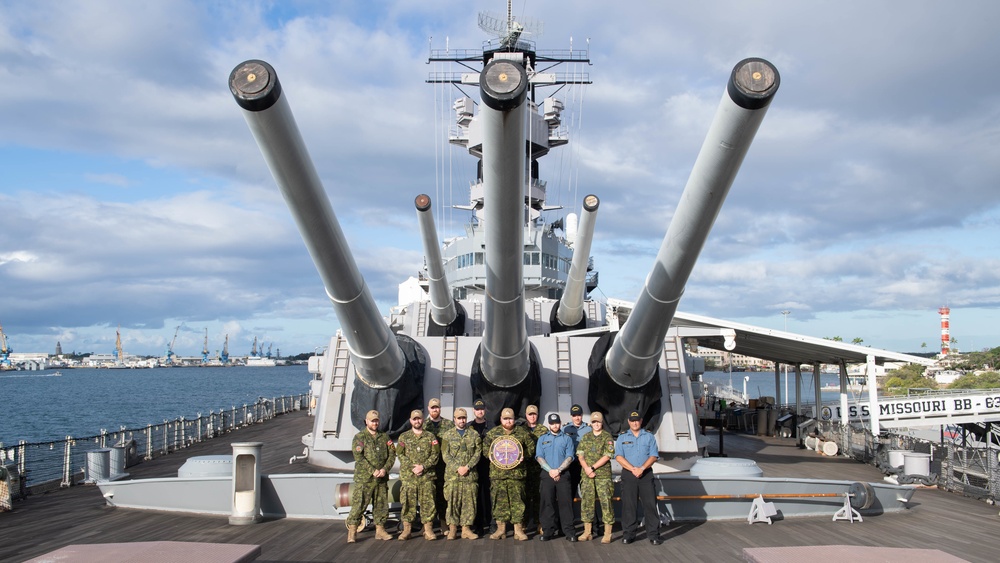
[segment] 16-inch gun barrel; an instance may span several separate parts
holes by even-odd
[[[325,286],[343,330],[359,376],[366,383],[377,388],[391,386],[403,375],[404,357],[395,338],[380,313],[358,268],[302,139],[274,69],[265,61],[251,60],[238,65],[232,72],[229,80],[230,88],[285,200],[291,211]]]
[[[415,205],[426,257],[431,307],[431,316],[434,323],[440,326],[448,326],[456,319],[457,311],[446,276],[444,268],[434,220],[431,211],[431,198],[425,194],[419,194],[415,200]]]
[[[596,195],[585,196],[583,203],[583,209],[578,230],[573,245],[573,255],[565,289],[559,302],[556,319],[561,327],[574,327],[582,321],[584,313],[583,307],[586,291],[586,280],[591,248],[594,232],[599,199]]]
[[[616,337],[606,358],[606,369],[611,378],[622,387],[633,389],[644,385],[651,380],[663,348],[663,342],[690,274],[752,140],[779,85],[779,75],[775,67],[763,59],[751,58],[738,63],[732,73],[726,90],[659,251],[654,265],[630,316]]]
[[[526,152],[525,137],[526,101],[528,81],[524,68],[515,61],[495,58],[485,66],[481,74],[480,85],[483,104],[479,115],[483,128],[482,154],[484,197],[486,279],[485,284],[485,322],[482,339],[480,362],[484,376],[491,384],[505,388],[514,387],[524,380],[530,368],[530,352],[525,323],[523,272]]]

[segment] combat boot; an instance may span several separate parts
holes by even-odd
[[[521,541],[525,541],[529,539],[525,532],[523,524],[516,523],[518,524],[514,524],[514,539]]]
[[[592,532],[592,523],[584,523],[584,529],[583,534],[578,537],[578,541],[588,541],[593,539]]]
[[[470,526],[462,526],[462,531],[461,535],[462,539],[470,539],[474,540],[479,538],[479,535],[473,532]]]
[[[393,539],[391,535],[386,531],[384,525],[377,525],[376,528],[375,538],[378,540],[389,540]]]
[[[412,529],[412,524],[409,522],[404,522],[402,531],[398,537],[398,541],[405,541],[411,537]]]
[[[490,534],[490,539],[497,540],[501,540],[505,538],[506,532],[506,522],[499,522],[499,520],[496,524],[497,527],[495,532],[491,536]]]
[[[428,522],[429,523],[424,523],[424,528],[423,526],[424,533],[423,535],[425,540],[431,541],[437,539],[437,536],[433,528],[433,524]]]
[[[604,535],[601,541],[602,544],[607,544],[611,543],[612,539],[612,532],[613,524],[604,524]]]
[[[348,543],[355,543],[356,541],[357,527],[353,525],[347,524],[347,529],[348,533],[347,540]]]

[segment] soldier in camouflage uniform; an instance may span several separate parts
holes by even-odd
[[[599,501],[604,525],[604,535],[600,543],[607,544],[611,542],[612,530],[615,521],[612,503],[613,489],[612,473],[610,461],[615,457],[614,439],[608,432],[604,432],[603,427],[604,418],[601,412],[593,412],[590,417],[592,430],[582,435],[577,450],[577,456],[581,469],[581,518],[584,524],[584,532],[578,539],[584,542],[593,539],[592,527],[595,517],[595,501]]]
[[[537,459],[533,456],[526,460],[527,477],[525,486],[526,490],[526,508],[525,517],[527,529],[537,529],[539,534],[543,533],[539,517],[540,497],[540,468]],[[526,422],[525,427],[532,435],[537,443],[537,439],[548,431],[545,425],[538,423],[538,406],[530,405],[526,408],[525,415]]]
[[[456,539],[458,526],[462,527],[461,538],[466,539],[476,539],[480,537],[470,528],[476,518],[478,483],[477,464],[481,457],[482,440],[477,432],[467,425],[467,414],[465,408],[457,408],[454,412],[454,426],[442,435],[443,444],[442,457],[446,462],[444,495],[447,499],[447,508],[446,519],[450,529],[445,539],[451,540]]]
[[[493,515],[497,523],[497,531],[489,537],[493,539],[503,539],[506,534],[506,522],[513,522],[515,539],[523,541],[529,539],[524,530],[526,465],[523,461],[535,456],[535,438],[522,426],[516,426],[513,409],[505,408],[501,413],[501,425],[490,430],[483,442],[483,454],[491,459],[490,475]],[[511,449],[501,451],[494,449],[495,442],[503,438],[515,439],[520,450],[519,455]]]
[[[351,510],[346,522],[348,530],[348,543],[354,543],[364,510],[371,504],[373,517],[376,527],[376,539],[383,540],[393,539],[385,530],[388,513],[388,475],[395,461],[395,446],[386,433],[379,431],[379,412],[371,409],[366,416],[366,428],[357,434],[352,441],[352,448],[355,464],[351,497]]]
[[[429,431],[435,434],[440,441],[443,434],[449,429],[454,427],[454,423],[451,420],[441,417],[441,411],[440,400],[437,398],[431,398],[428,402],[427,417],[424,421],[424,428]],[[436,479],[435,486],[436,490],[435,503],[435,507],[438,521],[440,520],[442,534],[444,534],[445,522],[444,517],[446,513],[446,504],[443,490],[444,488],[444,476],[445,464],[443,459],[440,459],[436,467]]]
[[[423,414],[421,410],[412,410],[410,418],[411,429],[403,433],[399,438],[396,450],[400,463],[401,495],[403,530],[397,539],[405,540],[410,537],[413,523],[417,516],[417,508],[419,504],[425,539],[430,540],[437,539],[432,525],[436,514],[435,504],[436,488],[436,466],[440,459],[440,446],[436,435],[423,429]]]

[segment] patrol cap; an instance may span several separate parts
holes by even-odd
[[[380,420],[380,418],[379,414],[377,410],[370,410],[366,415],[366,422],[370,422],[374,420]]]
[[[433,398],[429,400],[428,404],[428,408],[436,407],[440,407],[440,400],[437,398]]]
[[[482,399],[477,399],[474,403],[473,408],[476,410],[484,410],[485,408],[485,404]]]
[[[504,408],[501,412],[501,419],[514,419],[515,417],[513,409],[509,408]]]
[[[538,407],[534,405],[528,405],[525,411],[525,415],[532,414],[538,414]]]
[[[454,410],[454,418],[467,418],[467,412],[465,408],[463,408],[459,407]]]
[[[570,411],[570,415],[573,416],[581,415],[582,417],[583,411],[583,410],[581,406],[577,404],[573,404],[571,407]]]
[[[630,421],[641,421],[642,419],[641,415],[636,411],[633,411],[629,414],[628,419]]]
[[[558,413],[550,413],[547,418],[547,420],[548,424],[559,423],[561,424],[561,419]]]
[[[593,424],[593,422],[599,422],[603,423],[604,422],[604,418],[602,413],[598,412],[593,412],[590,417],[590,420]]]
[[[414,409],[416,410],[412,410],[410,415],[410,419],[423,419],[423,412],[419,409]]]

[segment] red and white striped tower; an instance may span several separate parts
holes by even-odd
[[[950,307],[941,307],[939,310],[941,321],[941,355],[944,356],[948,355],[950,351]]]

